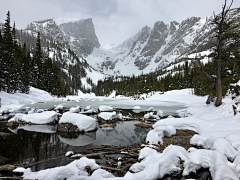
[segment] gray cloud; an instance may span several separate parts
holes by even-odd
[[[10,10],[11,14],[11,20],[16,22],[16,27],[24,29],[32,21],[47,19],[57,17],[80,18],[78,19],[93,18],[93,21],[97,35],[101,44],[104,45],[121,42],[127,38],[132,36],[139,31],[142,27],[147,25],[152,27],[156,21],[163,21],[167,23],[174,20],[180,22],[185,19],[192,16],[201,16],[199,17],[211,16],[214,12],[219,13],[224,2],[224,0],[0,0],[0,21],[2,22],[5,20],[7,11]],[[233,8],[240,7],[240,0],[235,0],[233,4]]]

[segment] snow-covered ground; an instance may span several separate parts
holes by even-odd
[[[4,108],[7,108],[11,110],[16,110],[22,107],[26,104],[31,104],[39,102],[53,101],[55,98],[48,93],[48,92],[38,89],[31,87],[29,93],[30,94],[19,93],[9,94],[5,92],[1,91],[0,90],[1,106],[0,110]]]
[[[183,90],[176,90],[163,93],[165,94],[156,93],[146,98],[143,102],[151,104],[151,101],[158,102],[155,100],[169,102],[177,102],[185,104],[188,108],[177,111],[182,118],[169,118],[158,121],[153,125],[153,129],[146,136],[146,140],[151,144],[163,144],[162,137],[175,134],[176,129],[189,129],[199,133],[191,138],[190,142],[194,145],[201,145],[206,149],[199,149],[191,148],[187,150],[178,146],[170,145],[161,153],[149,147],[144,147],[139,153],[139,159],[143,160],[132,165],[131,170],[136,173],[127,172],[124,177],[114,177],[114,175],[102,169],[92,160],[82,158],[73,162],[66,166],[58,167],[37,172],[31,172],[31,170],[26,170],[23,177],[26,179],[66,179],[70,180],[85,179],[155,179],[160,178],[167,174],[180,170],[180,158],[183,162],[184,170],[182,175],[187,175],[191,172],[194,172],[200,168],[209,168],[212,177],[217,180],[232,179],[240,179],[240,133],[239,129],[240,125],[240,114],[239,112],[234,116],[232,105],[238,106],[234,103],[240,102],[240,96],[232,100],[231,94],[223,99],[223,104],[219,107],[215,107],[213,103],[208,105],[204,104],[207,97],[198,97],[192,94],[192,90],[188,89]],[[89,166],[97,170],[90,176],[86,173],[85,166]],[[10,97],[9,101],[5,96],[5,102],[13,102],[8,104],[13,107],[14,103]],[[33,101],[25,99],[25,102]],[[84,98],[83,93],[80,98]],[[85,96],[89,99],[89,94]],[[129,97],[124,99],[128,101]],[[4,101],[5,105],[4,107],[8,107]]]

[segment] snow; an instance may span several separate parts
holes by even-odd
[[[99,117],[107,121],[117,119],[117,117],[116,112],[100,112],[102,113],[98,114],[98,118]]]
[[[27,170],[26,169],[22,167],[18,167],[12,171],[14,172],[12,173],[23,173]],[[29,170],[29,169],[28,168],[28,170]]]
[[[70,110],[71,113],[79,113],[80,111],[80,106],[76,106],[78,107],[71,107]]]
[[[21,120],[25,115],[26,114],[16,113],[18,114],[14,114],[16,115],[9,120],[7,121],[10,122],[18,122],[18,120]]]
[[[29,92],[29,94],[19,93],[10,94],[2,91],[0,91],[1,105],[0,111],[5,108],[8,108],[12,110],[10,111],[16,110],[22,108],[24,108],[24,105],[29,104],[31,104],[39,102],[54,101],[55,98],[51,96],[48,92],[32,87],[30,87]]]
[[[58,105],[53,109],[58,110],[63,110],[64,108],[65,107],[61,104]]]
[[[4,107],[6,108],[1,108],[0,110],[0,114],[5,114],[9,113],[9,108],[8,108]]]
[[[32,172],[29,170],[25,171],[23,177],[25,179],[36,179],[41,180],[66,179],[75,179],[80,176],[87,176],[88,174],[86,169],[84,168],[87,166],[88,166],[92,169],[91,170],[99,169],[101,167],[95,163],[95,160],[86,158],[87,157],[82,157],[81,159],[77,160],[76,160],[65,166],[58,167],[44,170],[37,172]]]
[[[80,131],[86,131],[84,132],[93,131],[96,127],[96,119],[90,117],[82,114],[73,113],[69,112],[66,112],[65,114],[64,112],[59,122],[60,123],[72,123],[72,124],[77,126]]]
[[[134,105],[133,110],[141,110],[141,107],[139,106],[135,106]]]
[[[100,112],[109,111],[113,111],[113,108],[111,106],[101,105],[100,105],[98,109],[99,109]]]
[[[64,155],[67,157],[68,157],[74,154],[73,151],[69,151]]]
[[[79,21],[79,19],[73,18],[57,17],[59,18],[54,18],[55,23],[59,26],[60,25],[66,23]]]
[[[160,126],[154,127],[154,129],[147,134],[146,141],[147,142],[150,144],[158,144],[163,145],[162,137],[169,137],[176,133],[176,131],[175,127],[171,125],[166,125],[168,126]]]
[[[23,121],[27,123],[38,124],[47,124],[53,122],[53,121],[58,119],[57,114],[55,111],[43,111],[45,112],[38,113],[22,114],[18,113],[12,118],[7,122],[9,122],[13,121],[18,122],[19,120]]]
[[[240,113],[234,116],[232,106],[240,100],[240,96],[234,99],[229,95],[224,98],[221,106],[215,108],[214,103],[207,105],[205,103],[207,97],[198,97],[192,94],[192,89],[184,89],[165,92],[163,94],[157,92],[142,101],[130,101],[130,98],[124,97],[115,97],[124,101],[127,105],[131,104],[130,109],[134,106],[141,105],[142,110],[147,103],[147,108],[153,105],[157,103],[166,103],[171,104],[180,103],[185,105],[186,109],[176,111],[182,118],[174,118],[170,116],[157,122],[151,126],[154,128],[148,132],[146,139],[149,144],[142,147],[139,153],[139,162],[132,165],[131,170],[135,173],[127,172],[124,177],[116,177],[105,170],[99,168],[95,161],[84,157],[65,166],[48,169],[37,172],[31,172],[29,169],[25,171],[23,177],[26,179],[66,179],[70,180],[85,179],[140,179],[161,179],[165,174],[169,174],[180,170],[180,162],[183,161],[183,175],[187,175],[201,168],[208,168],[214,180],[235,179],[240,179],[240,133],[239,129],[240,125]],[[199,149],[191,148],[187,150],[179,146],[171,145],[165,148],[162,153],[156,151],[154,144],[163,144],[162,137],[174,135],[177,129],[188,129],[197,132],[190,140],[191,145],[201,145],[206,149]],[[80,114],[75,113],[65,112],[59,122],[68,122],[78,126],[80,128],[91,130],[95,129],[96,125],[96,119]],[[85,145],[92,142],[96,133],[89,134],[85,133],[88,137],[88,142],[84,141],[85,137],[81,135],[74,139],[63,138],[59,135],[61,141],[71,145],[80,146]],[[46,112],[23,115],[16,115],[12,120],[16,121],[20,118],[24,118],[31,115],[38,121],[38,116]],[[90,177],[85,169],[86,165],[96,169]],[[80,95],[71,99],[88,98],[84,100],[92,101],[89,95]],[[101,105],[99,109],[107,110],[114,109],[110,106]],[[14,102],[12,99],[12,93],[5,98],[5,102]],[[107,103],[114,105],[113,97],[107,99],[112,99]],[[106,103],[106,98],[100,97],[93,100],[98,100],[103,99]],[[23,102],[30,102],[31,96],[29,101],[26,96]],[[161,109],[158,114],[163,114]],[[9,108],[5,103],[4,107]],[[41,101],[46,100],[42,97]],[[135,102],[136,104],[130,103],[128,102]],[[9,103],[10,106],[15,105]]]

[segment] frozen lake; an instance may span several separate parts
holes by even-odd
[[[64,107],[69,108],[77,105],[83,108],[87,106],[90,106],[97,109],[100,105],[106,105],[111,106],[116,109],[131,109],[135,106],[139,106],[141,107],[141,111],[147,111],[150,107],[154,107],[154,111],[162,110],[165,114],[173,114],[176,110],[184,108],[184,104],[176,102],[162,101],[158,101],[150,100],[152,101],[144,100],[137,100],[123,99],[105,98],[107,99],[99,98],[89,98],[85,99],[80,99],[72,101],[60,101],[62,100],[56,101],[52,101],[44,103],[33,104],[29,104],[25,106],[40,109],[49,109],[54,107],[59,104],[62,104]]]

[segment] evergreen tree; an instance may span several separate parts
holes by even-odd
[[[0,31],[0,65],[1,63],[0,68],[0,91],[4,89],[4,75],[3,77],[4,73],[3,64],[4,64],[3,60],[2,47],[2,37],[1,28]]]
[[[11,30],[12,28],[10,24],[10,12],[8,11],[6,20],[5,20],[3,33],[2,44],[2,60],[1,64],[3,72],[3,77],[4,81],[3,85],[3,89],[7,91],[8,93],[12,91],[13,89],[11,85],[11,84],[13,80],[12,74],[13,76],[13,68],[11,67],[14,67],[13,58],[13,45],[12,32]]]
[[[43,84],[44,82],[42,74],[43,74],[43,56],[41,48],[40,33],[38,32],[36,44],[35,50],[33,56],[33,72],[32,76],[33,74],[32,81],[32,86],[42,89],[43,88]]]

